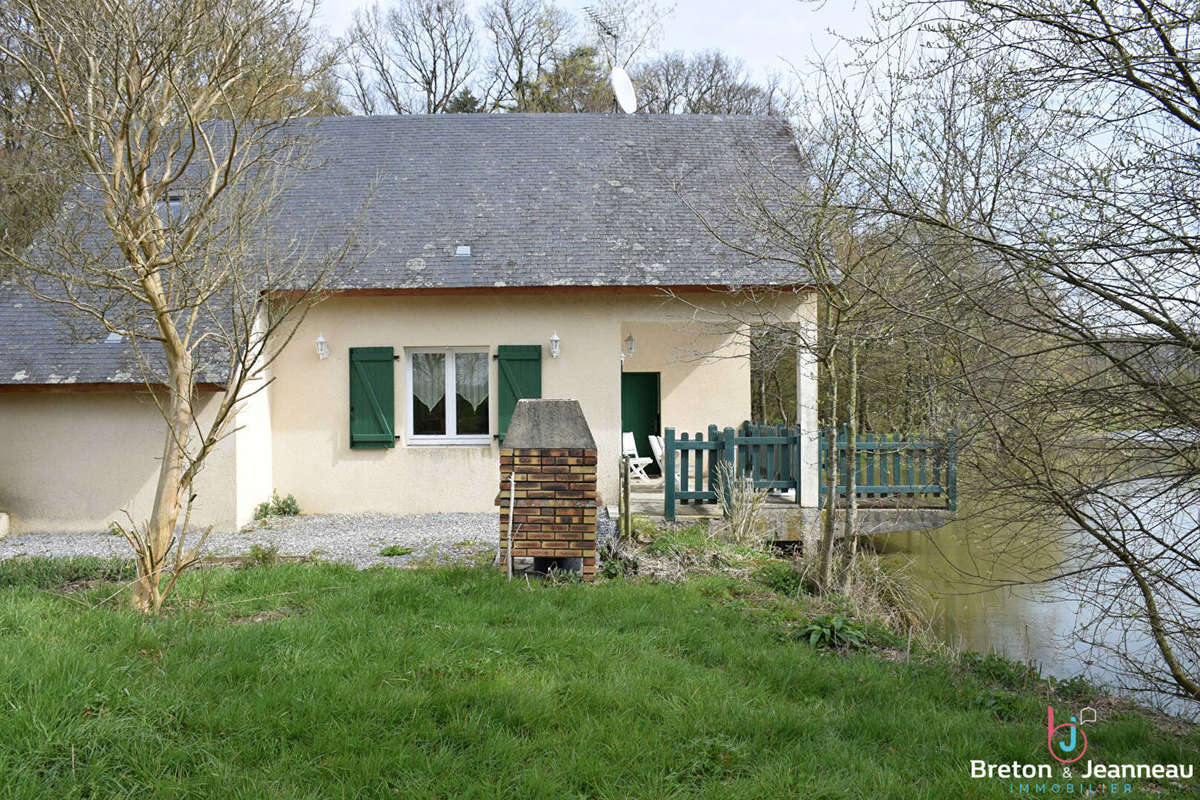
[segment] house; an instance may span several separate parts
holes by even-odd
[[[807,275],[788,262],[753,258],[717,240],[709,225],[730,237],[753,236],[733,212],[747,186],[780,190],[800,179],[802,163],[788,125],[772,119],[701,116],[520,114],[335,118],[316,123],[319,166],[300,175],[283,194],[279,236],[335,235],[348,229],[363,196],[374,194],[355,246],[356,266],[309,315],[272,367],[271,382],[238,410],[237,431],[221,444],[199,477],[193,522],[223,529],[243,524],[273,489],[294,494],[304,512],[493,512],[500,438],[518,397],[578,399],[598,442],[601,497],[615,504],[622,430],[703,430],[710,424],[735,425],[750,416],[749,361],[743,311],[766,304],[807,334],[815,331],[816,300]],[[97,530],[127,513],[143,520],[152,499],[164,429],[157,407],[134,369],[127,340],[82,340],[61,318],[12,287],[0,286],[0,510],[11,514],[13,532]],[[806,436],[804,505],[816,505],[815,365],[802,353],[798,370],[799,421]],[[201,409],[213,408],[223,389],[216,375],[198,387]]]

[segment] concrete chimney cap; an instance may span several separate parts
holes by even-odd
[[[577,449],[596,450],[596,444],[578,401],[558,399],[522,399],[517,402],[502,446],[507,449]]]

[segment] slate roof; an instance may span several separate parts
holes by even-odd
[[[399,289],[604,286],[793,285],[807,283],[811,277],[791,263],[751,258],[722,244],[707,230],[700,216],[734,239],[753,240],[732,213],[747,186],[770,184],[769,191],[780,192],[802,180],[802,163],[791,129],[782,120],[698,115],[543,114],[335,117],[311,122],[314,137],[313,168],[298,173],[280,199],[269,237],[279,244],[318,251],[344,243],[355,222],[363,221],[347,259],[354,266],[334,284],[338,289]],[[0,285],[0,384],[141,382],[128,343],[83,342],[53,313],[14,288]],[[458,245],[470,246],[470,256],[455,255]]]
[[[322,121],[316,131],[328,166],[303,175],[293,191],[297,237],[311,233],[336,240],[341,225],[356,215],[378,175],[377,187],[362,234],[361,259],[344,281],[345,287],[390,288],[524,286],[755,284],[803,283],[793,265],[748,260],[716,241],[685,201],[700,205],[706,217],[721,218],[748,179],[800,180],[801,162],[789,126],[767,118],[663,115],[555,114],[496,114],[339,118]],[[453,255],[459,244],[471,246],[469,259]]]
[[[31,298],[20,289],[0,282],[0,385],[32,385],[89,383],[144,384],[144,379],[128,336],[117,342],[106,342],[107,334],[98,324],[77,316],[70,316],[59,308]],[[199,359],[198,380],[202,383],[223,384],[227,371],[216,361]]]

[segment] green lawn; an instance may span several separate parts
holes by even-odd
[[[594,586],[526,586],[477,569],[354,570],[335,566],[285,565],[204,571],[188,577],[169,615],[153,621],[20,585],[0,589],[0,797],[188,797],[369,798],[955,798],[1010,797],[1008,780],[970,780],[968,760],[1045,763],[1045,701],[1031,693],[1009,693],[980,677],[989,671],[941,661],[923,665],[812,650],[785,635],[786,604],[751,614],[733,582],[710,578],[678,586],[616,581]],[[1090,753],[1109,762],[1196,762],[1197,737],[1172,738],[1132,715],[1089,727]],[[1166,788],[1154,797],[1191,796],[1192,790]],[[97,587],[84,597],[97,598],[113,590]]]

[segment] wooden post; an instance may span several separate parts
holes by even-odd
[[[679,462],[679,490],[682,492],[688,492],[690,487],[689,478],[690,452],[685,446],[689,440],[689,434],[685,431],[679,435],[680,448],[676,451]],[[686,498],[681,498],[676,501],[681,504],[685,504],[688,502]]]
[[[631,480],[630,457],[625,455],[622,459],[623,468],[622,485],[622,501],[623,505],[622,516],[622,524],[624,531],[624,535],[626,539],[632,539],[630,497],[630,486]]]
[[[675,428],[667,427],[664,432],[664,455],[665,459],[664,470],[664,520],[671,521],[675,520],[675,482],[676,478],[675,467]]]
[[[509,518],[507,542],[507,577],[510,582],[513,575],[513,518],[515,514],[515,471],[510,473],[510,487]]]
[[[708,453],[708,468],[707,472],[708,482],[708,490],[715,492],[718,476],[717,465],[720,459],[720,452],[711,449]],[[709,424],[707,432],[707,442],[717,442],[719,439],[719,428],[714,424]]]
[[[618,464],[618,493],[617,497],[618,501],[618,538],[625,538],[624,521],[624,492],[626,456],[621,454]]]
[[[721,462],[728,465],[727,469],[718,471],[718,477],[723,482],[727,480],[732,483],[738,481],[739,477],[736,470],[735,457],[735,431],[730,427],[725,427],[721,433],[722,447],[721,451],[714,451],[714,457],[719,454]],[[727,485],[723,487],[724,498],[725,499],[723,512],[727,517],[730,512],[731,486]]]
[[[824,472],[827,468],[826,461],[826,435],[824,430],[820,430],[818,434],[818,508],[823,508],[825,492],[825,477]]]
[[[798,424],[795,429],[793,460],[795,467],[794,479],[795,499],[795,503],[798,507],[802,502],[803,466],[802,446],[803,430],[802,426]]]

